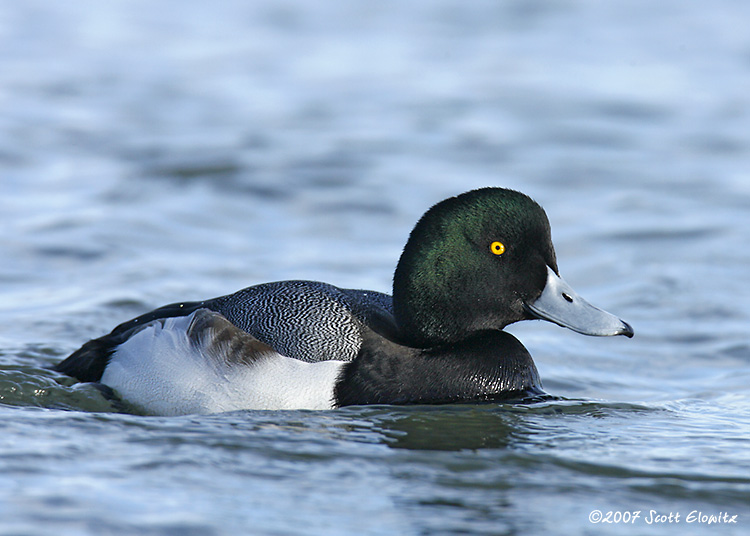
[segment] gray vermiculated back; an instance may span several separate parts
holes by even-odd
[[[258,285],[206,302],[205,306],[223,315],[232,323],[286,356],[309,362],[328,360],[351,361],[357,356],[362,340],[361,332],[363,325],[369,325],[373,319],[392,323],[392,302],[390,296],[378,292],[344,289],[320,282],[300,281],[285,281]]]

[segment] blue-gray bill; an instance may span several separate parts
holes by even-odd
[[[534,317],[552,322],[582,334],[596,336],[607,336],[624,335],[631,338],[634,334],[632,327],[621,319],[590,304],[582,298],[561,278],[548,266],[548,275],[546,285],[540,297],[533,302],[525,304],[527,309]]]

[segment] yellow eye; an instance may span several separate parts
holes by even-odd
[[[495,255],[502,255],[505,251],[506,250],[505,246],[502,242],[496,241],[495,241],[491,243],[490,247],[490,251]]]

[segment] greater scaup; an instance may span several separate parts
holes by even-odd
[[[202,302],[185,302],[164,306],[117,326],[110,334],[89,341],[55,368],[81,381],[102,383],[138,411],[150,414],[172,415],[250,409],[322,409],[361,404],[427,404],[531,397],[543,394],[536,366],[524,346],[502,328],[519,320],[544,319],[587,335],[634,335],[629,324],[585,302],[560,278],[546,214],[536,202],[518,191],[487,187],[444,200],[427,211],[413,229],[397,265],[393,283],[393,297],[379,292],[344,289],[320,282],[288,281],[262,284]]]

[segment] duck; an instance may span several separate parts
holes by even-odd
[[[582,299],[559,274],[548,218],[542,206],[520,191],[489,186],[448,198],[429,208],[412,229],[394,272],[392,295],[374,291],[341,288],[323,282],[298,280],[263,283],[212,299],[168,304],[118,325],[110,333],[89,341],[54,367],[58,372],[99,386],[135,413],[154,415],[206,414],[243,410],[326,409],[373,404],[396,405],[526,400],[545,395],[534,360],[520,341],[503,328],[518,321],[541,319],[589,336],[634,336],[630,324]]]

